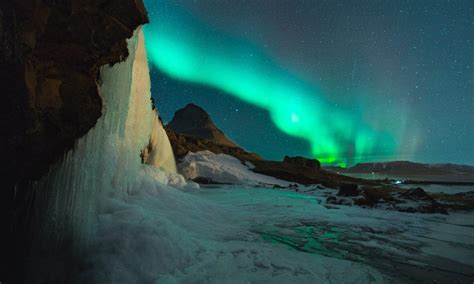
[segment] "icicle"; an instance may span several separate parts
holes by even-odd
[[[164,129],[162,124],[159,120],[156,114],[153,120],[151,140],[150,138],[149,147],[147,147],[149,154],[145,161],[146,163],[162,169],[170,173],[177,173],[177,170],[175,158],[173,154],[170,142]]]

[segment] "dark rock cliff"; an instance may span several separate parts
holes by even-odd
[[[74,146],[74,142],[94,126],[102,111],[102,103],[97,84],[100,79],[99,68],[104,65],[117,63],[125,59],[128,55],[126,40],[138,26],[148,21],[147,14],[142,0],[0,0],[0,91],[2,95],[0,126],[2,131],[0,137],[0,148],[2,185],[0,189],[0,226],[2,230],[0,242],[0,281],[7,283],[20,283],[25,261],[27,239],[24,228],[28,218],[25,214],[28,201],[21,189],[22,185],[45,174],[51,165]]]
[[[283,162],[285,163],[292,164],[297,167],[304,168],[308,168],[316,170],[320,170],[321,169],[321,165],[319,161],[315,159],[310,159],[303,157],[297,156],[299,157],[293,157],[285,156]]]
[[[135,28],[148,21],[145,8],[141,0],[21,0],[16,1],[2,1],[0,13],[1,17],[0,22],[0,89],[2,93],[1,116],[0,120],[2,132],[0,150],[3,158],[9,165],[4,173],[14,179],[38,178],[67,150],[73,147],[75,140],[83,135],[93,126],[101,115],[102,105],[97,86],[100,67],[106,64],[113,64],[122,60],[128,55],[126,39],[131,37]]]
[[[254,153],[247,152],[247,151],[237,146],[229,146],[224,144],[216,143],[215,141],[211,140],[183,134],[176,133],[176,132],[168,128],[165,128],[166,131],[173,149],[174,154],[176,158],[180,159],[187,155],[190,152],[197,152],[207,150],[217,154],[225,154],[233,156],[243,161],[248,161],[263,160],[260,156]]]

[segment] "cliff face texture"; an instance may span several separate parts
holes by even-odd
[[[74,146],[75,141],[94,126],[102,111],[102,103],[96,82],[100,79],[99,68],[104,65],[117,63],[125,59],[128,54],[126,39],[132,36],[134,29],[148,21],[147,14],[142,0],[0,0],[0,89],[2,100],[0,104],[0,157],[2,157],[0,196],[0,225],[2,232],[0,239],[0,280],[9,283],[22,283],[22,270],[26,265],[25,257],[28,243],[26,229],[28,221],[28,201],[21,189],[23,184],[40,177],[46,173],[51,165]]]
[[[141,0],[11,0],[1,2],[0,19],[0,89],[2,93],[1,116],[0,120],[2,132],[0,149],[2,158],[9,166],[6,173],[9,178],[24,179],[38,178],[67,150],[73,147],[75,140],[83,135],[92,127],[101,115],[102,103],[97,87],[100,66],[121,61],[128,55],[127,47],[125,39],[131,36],[136,27],[147,22],[147,13]]]
[[[247,152],[247,151],[237,146],[229,146],[222,144],[216,143],[215,141],[190,135],[180,134],[169,128],[166,128],[166,131],[173,149],[174,154],[177,159],[180,159],[184,157],[190,152],[197,152],[207,150],[217,154],[225,154],[233,156],[243,161],[248,161],[263,160],[260,156],[254,153]]]

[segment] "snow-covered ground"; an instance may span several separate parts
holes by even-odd
[[[243,163],[236,158],[225,154],[216,154],[209,151],[202,151],[195,153],[189,152],[178,164],[178,170],[186,179],[193,179],[199,177],[209,178],[218,183],[237,184],[261,186],[271,185],[288,186],[289,182],[272,177],[256,173],[252,171],[253,165],[249,162]]]
[[[239,187],[227,188],[197,191],[194,194],[216,202],[223,206],[232,208],[232,213],[241,225],[248,225],[251,232],[258,235],[257,241],[265,242],[300,253],[308,253],[318,257],[322,255],[332,258],[348,260],[367,265],[380,273],[383,279],[399,283],[404,282],[437,281],[444,283],[456,280],[472,282],[474,278],[474,213],[452,213],[448,216],[436,214],[417,214],[334,205],[326,206],[324,194],[311,196],[295,192],[279,190],[250,190]],[[355,279],[346,278],[341,282],[351,282]],[[367,274],[371,270],[363,269]]]
[[[239,186],[229,186],[206,188],[183,191],[157,183],[163,179],[145,172],[139,185],[131,191],[128,199],[110,199],[106,213],[100,215],[97,236],[94,247],[86,253],[84,268],[73,277],[77,282],[164,283],[239,283],[271,282],[276,283],[404,283],[436,280],[442,283],[458,280],[463,283],[471,283],[474,277],[474,217],[472,213],[444,215],[415,214],[332,205],[326,207],[323,196],[310,196],[291,191]]]

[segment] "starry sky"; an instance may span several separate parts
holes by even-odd
[[[325,163],[345,166],[358,162],[390,160],[408,160],[433,163],[446,162],[474,164],[474,1],[362,1],[329,1],[277,0],[273,1],[221,0],[146,0],[151,23],[145,27],[147,50],[151,68],[152,92],[163,120],[168,122],[176,110],[193,101],[207,110],[219,128],[240,145],[269,159],[280,159],[285,155],[300,155],[317,158]]]

